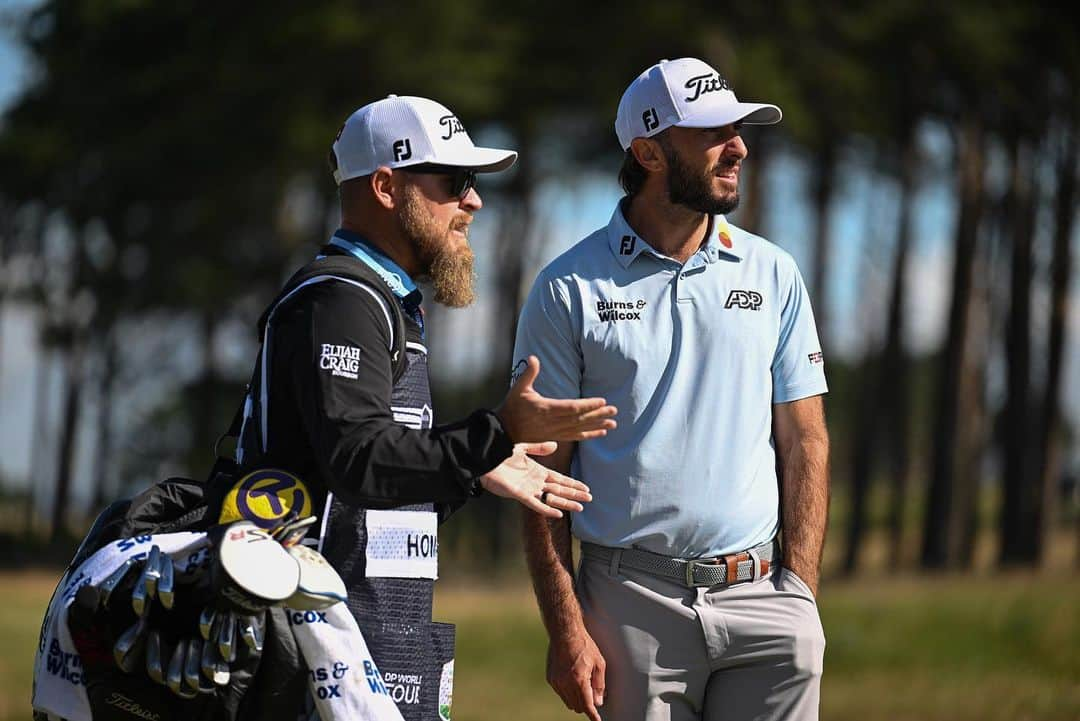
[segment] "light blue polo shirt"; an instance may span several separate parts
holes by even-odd
[[[748,549],[775,537],[779,526],[779,496],[772,433],[772,405],[827,392],[822,354],[806,288],[792,256],[773,244],[727,223],[723,216],[712,217],[706,243],[684,265],[655,251],[630,228],[618,206],[608,226],[591,234],[541,271],[521,312],[514,351],[515,365],[532,353],[542,361],[535,388],[545,396],[563,398],[602,396],[619,408],[618,427],[602,438],[578,443],[571,474],[590,485],[594,500],[573,517],[573,531],[581,540],[613,547],[634,547],[681,558],[710,556]]]

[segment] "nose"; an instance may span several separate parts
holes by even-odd
[[[748,154],[748,148],[740,135],[735,135],[729,142],[726,151],[729,153],[737,155],[739,160],[745,159]]]
[[[459,206],[461,209],[474,212],[482,208],[483,203],[481,197],[475,187],[472,187],[460,201]]]

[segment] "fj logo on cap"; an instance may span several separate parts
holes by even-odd
[[[724,306],[725,310],[735,307],[752,310],[759,310],[763,302],[763,297],[758,291],[736,290],[731,290]]]
[[[655,108],[651,108],[643,113],[642,117],[646,132],[656,129],[659,125],[659,120]]]
[[[412,157],[411,144],[409,138],[399,139],[393,143],[393,151],[395,162],[407,160]]]
[[[633,253],[636,243],[636,237],[629,235],[624,235],[621,240],[620,249],[620,254],[625,255],[630,255]]]
[[[446,135],[441,136],[441,139],[448,140],[455,134],[461,132],[466,132],[462,124],[455,115],[444,115],[439,120],[440,125],[446,130]]]
[[[683,87],[693,92],[693,96],[685,98],[685,102],[693,102],[699,98],[703,94],[725,90],[731,90],[726,80],[717,74],[711,73],[690,78]]]

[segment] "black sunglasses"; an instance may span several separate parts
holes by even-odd
[[[428,163],[405,167],[401,169],[411,173],[447,176],[450,181],[449,191],[451,196],[463,201],[469,190],[476,187],[477,173],[474,169]]]

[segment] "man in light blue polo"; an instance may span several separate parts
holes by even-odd
[[[824,639],[815,601],[827,510],[828,446],[821,395],[827,391],[822,355],[806,289],[792,257],[771,243],[729,224],[724,218],[738,203],[738,173],[748,151],[739,134],[741,124],[775,124],[782,116],[777,106],[739,102],[718,71],[698,59],[661,60],[630,84],[619,106],[615,129],[626,154],[620,178],[626,193],[609,222],[542,270],[521,313],[514,358],[539,357],[545,371],[535,388],[550,397],[603,396],[620,409],[621,424],[604,438],[566,445],[542,461],[589,484],[595,500],[570,521],[525,518],[527,560],[549,637],[548,680],[569,708],[606,721],[653,720],[817,719]],[[582,561],[574,582],[570,530],[582,541]]]

